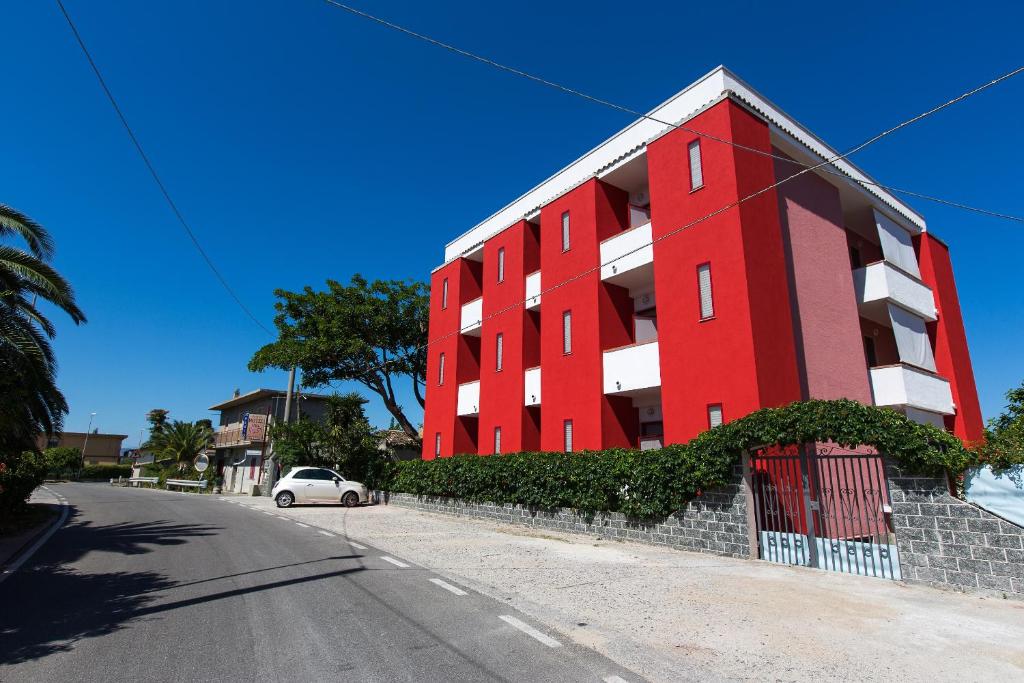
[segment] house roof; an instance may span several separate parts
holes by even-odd
[[[646,118],[638,119],[446,245],[445,263],[475,251],[486,240],[521,220],[532,218],[541,207],[593,177],[602,177],[630,159],[644,152],[648,143],[669,132],[712,105],[726,98],[737,100],[768,122],[773,134],[784,138],[823,160],[841,154],[756,91],[724,66],[719,66],[649,112]],[[843,158],[829,165],[840,172],[881,206],[887,207],[891,216],[914,234],[926,230],[924,218],[894,195],[874,184],[874,180],[863,171]]]
[[[256,390],[237,396],[218,404],[212,406],[207,410],[223,410],[266,398],[277,396],[282,397],[286,396],[285,390],[277,390],[261,388]],[[316,394],[305,392],[296,392],[296,395],[301,395],[304,399],[325,400],[330,397],[328,395]]]

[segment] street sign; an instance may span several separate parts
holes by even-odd
[[[201,473],[207,469],[209,465],[209,457],[205,454],[201,454],[196,458],[194,462],[194,466],[197,471]]]

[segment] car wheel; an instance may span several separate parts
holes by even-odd
[[[359,503],[359,497],[357,493],[353,491],[348,491],[342,496],[341,503],[346,507],[356,507]]]
[[[279,508],[286,508],[291,506],[294,502],[294,497],[292,493],[286,491],[278,494],[275,500],[276,503]]]

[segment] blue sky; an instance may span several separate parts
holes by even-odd
[[[69,0],[66,4],[147,151],[207,250],[247,305],[270,327],[275,288],[295,289],[361,273],[368,277],[426,277],[443,258],[443,244],[630,121],[630,117],[465,60],[317,2],[124,2]],[[78,328],[57,316],[61,384],[72,406],[65,429],[84,431],[91,411],[100,430],[130,434],[125,445],[137,442],[147,409],[163,406],[179,419],[208,417],[207,407],[238,389],[284,386],[284,373],[248,374],[245,363],[267,338],[222,291],[167,209],[107,103],[54,3],[5,3],[5,37],[0,46],[6,96],[0,119],[4,161],[0,166],[0,199],[46,224],[58,241],[57,267],[73,282],[90,323]],[[1024,7],[1009,2],[967,13],[952,3],[838,3],[591,3],[361,2],[358,6],[423,32],[630,107],[651,108],[718,64],[725,64],[829,143],[842,150],[924,109],[1019,65]],[[1018,215],[1024,214],[1019,157],[1024,145],[1022,76],[877,143],[852,159],[881,182]],[[1024,305],[1019,276],[1024,226],[914,200],[933,232],[951,245],[984,414],[999,412],[1004,391],[1024,380]],[[374,400],[369,413],[376,424],[387,424],[387,412]],[[404,401],[417,421],[421,415],[410,392]]]

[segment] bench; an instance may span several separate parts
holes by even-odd
[[[181,487],[183,489],[188,487],[192,487],[198,490],[205,490],[208,482],[204,480],[197,481],[193,480],[168,479],[165,483],[165,487],[168,491],[173,486]]]

